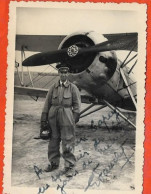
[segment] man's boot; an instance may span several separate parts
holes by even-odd
[[[49,164],[44,170],[46,172],[51,172],[57,169],[58,169],[59,165],[57,165],[53,163]]]
[[[73,167],[65,167],[65,173],[66,177],[71,177],[75,176],[75,168]]]

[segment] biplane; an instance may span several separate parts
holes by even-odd
[[[137,100],[136,81],[133,75],[133,70],[136,65],[137,60],[138,34],[134,33],[105,34],[104,35],[92,31],[88,32],[77,32],[67,36],[37,35],[16,35],[16,50],[21,51],[22,59],[21,66],[28,66],[26,67],[56,64],[56,68],[58,68],[60,64],[65,63],[70,69],[70,75],[69,77],[70,81],[77,85],[81,93],[81,101],[84,103],[88,103],[88,107],[81,111],[81,118],[98,110],[102,109],[107,106],[114,111],[121,117],[129,123],[135,128],[135,125],[129,119],[125,117],[121,110],[124,109],[132,111],[136,111],[137,107]],[[48,91],[48,89],[37,88],[21,86],[15,86],[15,93],[17,94],[34,96],[39,97],[45,97]],[[116,54],[117,50],[126,50],[128,53],[123,61],[119,60]],[[24,57],[26,51],[31,51],[40,52],[27,58]],[[95,104],[100,106],[90,111],[90,110]],[[127,67],[130,62],[133,62],[131,67]],[[130,55],[135,52],[134,56]]]

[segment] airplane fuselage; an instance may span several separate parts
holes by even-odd
[[[118,61],[117,60],[117,64],[112,64],[116,66],[111,70],[113,71],[109,76],[108,71],[109,71],[105,63],[99,61],[99,57],[102,56],[106,56],[104,57],[109,58],[111,56],[111,52],[106,52],[102,53],[99,53],[96,57],[93,63],[85,70],[79,73],[73,74],[70,75],[70,81],[76,84],[80,90],[84,90],[88,92],[91,95],[97,97],[100,101],[104,99],[106,100],[113,105],[124,109],[131,110],[135,111],[136,110],[128,91],[124,84],[123,80],[120,74],[120,64],[122,64]],[[136,83],[132,84],[136,81],[130,77],[132,76],[127,74],[128,70],[125,66],[124,71],[127,76],[127,79],[132,90],[134,95],[136,95]]]

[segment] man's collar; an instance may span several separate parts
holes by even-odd
[[[68,87],[70,83],[67,79],[64,83],[60,80],[56,83],[55,87],[57,87],[61,84],[59,83],[63,83],[65,87]]]
[[[61,86],[63,83],[65,85],[67,83],[67,79],[65,82],[62,82],[61,80],[59,81]]]

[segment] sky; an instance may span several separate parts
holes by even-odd
[[[139,19],[136,11],[105,10],[101,10],[87,9],[89,10],[71,9],[37,8],[17,8],[16,21],[16,33],[21,34],[44,35],[42,34],[49,35],[66,35],[78,31],[88,31],[93,30],[97,32],[104,33],[117,33],[134,32],[138,31],[138,27]]]
[[[16,34],[31,35],[67,35],[79,31],[95,31],[102,34],[135,32],[138,32],[139,24],[139,19],[138,12],[134,11],[122,10],[117,10],[81,9],[74,8],[70,9],[52,8],[37,8],[21,7],[16,8]],[[30,70],[33,71],[41,71],[46,67],[43,66],[39,67],[31,67]],[[21,61],[21,55],[19,51],[16,51],[16,61],[20,63]],[[118,56],[122,61],[125,57],[125,52],[119,52]],[[32,52],[27,52],[27,57],[35,53]],[[24,70],[28,70],[25,67]],[[49,67],[47,71],[50,71]]]

